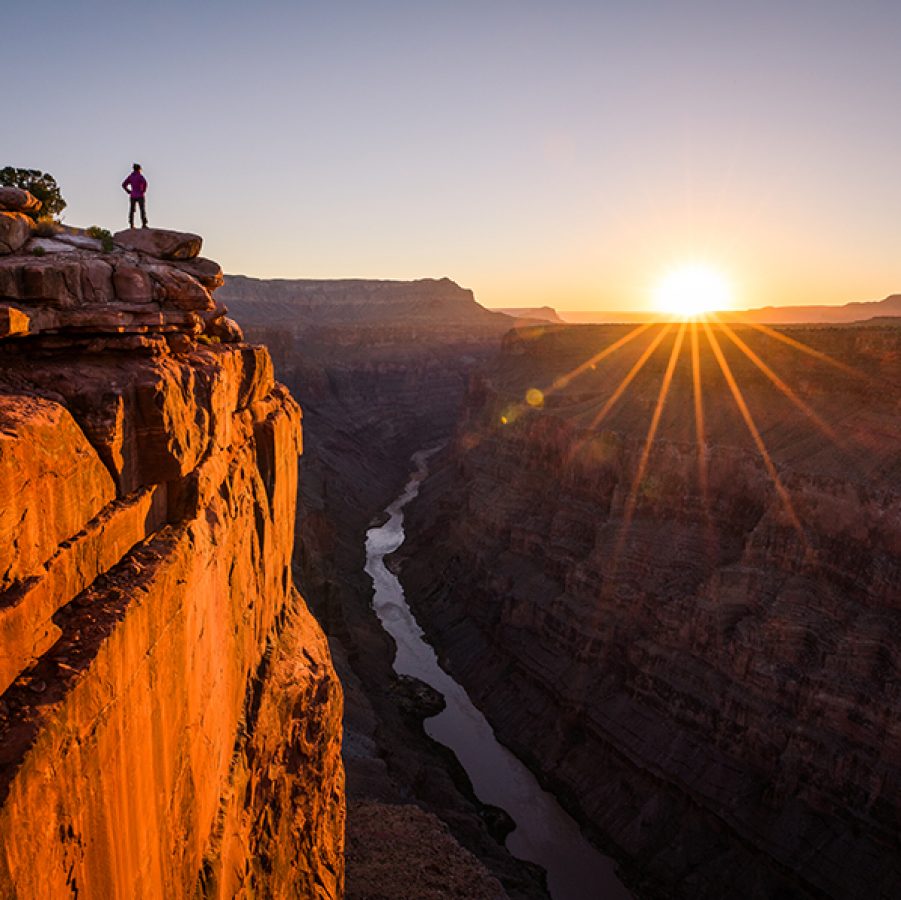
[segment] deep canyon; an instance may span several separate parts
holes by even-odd
[[[8,208],[20,233],[0,264],[0,897],[72,897],[547,898],[544,874],[506,849],[510,818],[478,798],[461,763],[422,726],[443,705],[433,689],[392,669],[396,648],[373,609],[365,545],[410,477],[412,454],[433,447],[429,474],[404,510],[406,541],[378,564],[399,583],[442,664],[464,688],[500,739],[557,798],[638,897],[893,897],[901,883],[901,330],[893,320],[839,327],[763,328],[712,323],[605,326],[539,325],[485,309],[449,278],[411,282],[271,280],[229,276],[199,254],[200,237],[154,229],[116,234],[112,249],[78,230],[40,239]]]
[[[328,541],[329,551],[299,561],[300,580],[325,601],[316,609],[333,643],[348,696],[350,835],[355,791],[428,805],[484,861],[486,844],[452,802],[431,795],[439,778],[425,754],[411,766],[412,735],[396,746],[396,689],[383,663],[394,654],[373,626],[368,585],[351,580],[363,562],[360,537],[409,472],[408,454],[454,434],[409,512],[408,540],[393,558],[409,601],[448,670],[461,681],[503,741],[533,768],[602,847],[616,858],[637,896],[891,896],[898,882],[898,835],[899,355],[901,332],[891,320],[838,328],[677,327],[557,326],[492,327],[479,311],[482,334],[450,324],[472,314],[471,302],[446,281],[395,286],[394,309],[379,317],[378,297],[390,291],[389,283],[294,283],[306,315],[285,316],[286,282],[267,291],[241,279],[242,297],[225,296],[256,337],[278,347],[274,358],[322,436],[310,465],[320,474],[301,496],[314,536],[299,545]],[[355,298],[320,326],[309,294],[327,290]],[[495,872],[511,894],[523,888],[494,863]],[[316,378],[291,376],[318,357]],[[383,764],[393,781],[390,792],[374,773]],[[253,296],[268,297],[263,312],[253,309]]]

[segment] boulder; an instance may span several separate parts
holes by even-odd
[[[194,259],[174,261],[173,266],[193,277],[202,285],[209,290],[215,290],[224,284],[224,277],[221,267],[217,262],[203,257],[198,257]]]
[[[43,204],[28,191],[20,188],[9,186],[0,186],[0,210],[19,212],[37,213]]]
[[[21,249],[31,236],[33,225],[33,220],[22,212],[0,212],[0,255],[6,255],[14,253]]]
[[[168,346],[171,352],[177,354],[187,353],[194,349],[196,345],[194,340],[185,333],[177,332],[166,336]]]
[[[202,243],[202,238],[194,234],[154,228],[143,228],[139,229],[127,229],[113,234],[113,240],[116,245],[127,250],[139,251],[160,259],[171,260],[183,260],[192,259],[198,256]]]
[[[146,270],[154,282],[154,298],[163,302],[168,306],[173,306],[185,310],[211,310],[215,308],[211,295],[197,280],[174,266],[150,265]]]
[[[244,338],[243,331],[235,320],[226,316],[220,316],[208,323],[205,330],[208,336],[217,339],[222,343],[236,343],[243,342]]]
[[[144,269],[131,265],[121,264],[115,267],[112,277],[112,281],[116,297],[124,303],[150,303],[153,299],[153,285],[150,277]]]

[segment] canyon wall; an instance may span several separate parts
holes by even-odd
[[[51,239],[33,239],[0,259],[0,554],[0,895],[19,898],[106,897],[340,897],[343,893],[344,774],[340,756],[342,697],[325,638],[292,584],[292,566],[301,409],[275,377],[267,350],[248,344],[210,295],[223,279],[217,264],[198,258],[198,237],[148,229],[118,234],[113,249],[73,230]]]
[[[472,380],[458,431],[408,512],[408,539],[397,555],[406,594],[443,660],[491,721],[500,738],[532,766],[622,867],[641,897],[894,897],[901,882],[901,371],[901,327],[771,329],[675,326],[553,326],[515,331],[489,374]]]

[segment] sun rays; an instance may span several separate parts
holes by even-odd
[[[715,313],[711,317],[718,323],[727,336],[764,375],[827,437],[835,443],[840,443],[838,435],[833,428],[806,403],[802,400],[792,388],[769,367],[735,332],[729,324],[720,321]]]
[[[610,512],[616,531],[607,565],[608,585],[613,583],[643,498],[653,497],[653,460],[662,435],[684,445],[688,429],[694,444],[694,468],[705,543],[713,556],[718,555],[710,467],[716,449],[709,443],[718,428],[722,440],[722,418],[731,407],[736,427],[744,430],[760,466],[772,488],[771,514],[773,522],[791,530],[797,537],[799,551],[807,558],[813,551],[786,479],[768,443],[774,420],[772,401],[762,401],[761,386],[767,386],[797,412],[797,420],[844,455],[849,448],[847,434],[840,434],[785,377],[767,349],[766,340],[780,344],[783,359],[787,348],[858,379],[872,377],[812,346],[772,328],[754,323],[731,324],[715,313],[701,314],[678,321],[648,322],[630,329],[564,374],[555,377],[541,396],[546,397],[565,392],[577,379],[588,378],[604,386],[593,410],[589,408],[593,391],[571,392],[575,409],[571,421],[582,421],[568,449],[568,459],[575,461],[589,443],[598,439],[603,424],[605,431],[633,433],[636,410],[651,409],[634,467],[628,464],[629,453],[619,461],[622,489]],[[678,395],[689,413],[683,426],[676,407],[664,418],[668,405],[673,402],[676,371],[681,371]],[[623,419],[618,411],[637,383],[641,400]],[[648,396],[648,377],[635,381],[643,371],[651,371],[658,381],[654,403]],[[750,395],[746,389],[750,377],[756,387]],[[627,347],[634,361],[622,358]],[[602,381],[605,370],[611,377],[606,383]]]
[[[799,535],[802,541],[806,546],[806,536],[796,513],[790,496],[783,484],[742,391],[723,353],[718,340],[708,322],[705,318],[702,322],[710,347],[725,378],[737,407],[753,439],[768,474],[782,502],[784,508],[792,525]]]
[[[622,524],[615,551],[614,558],[618,558],[622,549],[621,544],[625,541],[631,522],[640,489],[642,485],[648,461],[678,360],[685,333],[687,323],[683,321],[679,328],[660,387],[656,402],[630,492],[624,508]],[[661,332],[661,340],[668,330],[664,328]],[[656,345],[651,345],[650,350],[654,349]]]

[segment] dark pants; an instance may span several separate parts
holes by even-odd
[[[134,226],[134,219],[136,206],[140,207],[141,218],[143,227],[147,227],[147,220],[145,202],[145,197],[130,197],[129,222],[129,226],[133,228]]]

